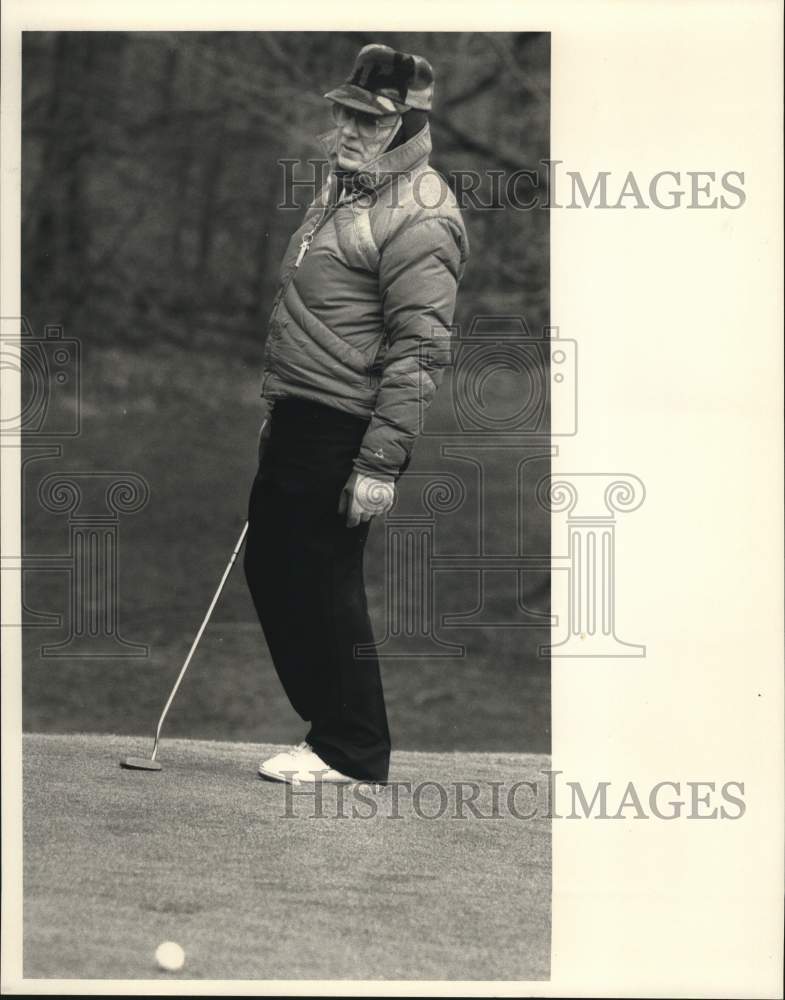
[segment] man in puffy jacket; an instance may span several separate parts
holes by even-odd
[[[277,672],[292,705],[311,727],[302,745],[264,761],[258,771],[267,778],[302,782],[388,779],[390,742],[378,661],[369,649],[373,643],[363,579],[363,552],[371,518],[388,510],[450,356],[449,339],[457,288],[468,254],[468,241],[457,203],[441,177],[428,166],[431,144],[428,118],[433,92],[433,69],[425,59],[371,44],[358,53],[350,80],[327,94],[336,127],[322,139],[330,159],[331,174],[287,246],[265,347],[262,393],[265,420],[260,437],[260,460],[250,499],[245,562],[246,577]]]

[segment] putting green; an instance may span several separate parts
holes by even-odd
[[[550,827],[546,817],[523,821],[508,814],[506,794],[514,781],[543,781],[549,758],[534,754],[394,753],[391,777],[397,789],[397,806],[391,785],[376,792],[325,788],[320,807],[312,795],[291,797],[285,786],[260,780],[254,772],[260,756],[277,749],[269,745],[163,740],[160,773],[121,770],[121,756],[150,754],[151,740],[125,737],[28,734],[24,739],[25,848],[24,857],[25,978],[172,978],[154,968],[153,953],[160,941],[181,943],[187,956],[181,979],[544,979],[549,973],[550,881]],[[477,782],[479,819],[457,801],[471,797],[470,785],[456,793],[455,781]],[[495,808],[489,781],[503,782]],[[522,814],[530,803],[519,796],[516,805]]]

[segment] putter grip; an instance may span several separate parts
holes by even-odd
[[[259,464],[262,461],[271,432],[270,418],[266,417],[263,421],[260,428],[257,447],[257,456]]]

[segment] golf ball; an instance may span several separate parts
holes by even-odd
[[[184,964],[185,958],[185,954],[183,949],[178,943],[167,941],[160,944],[156,950],[155,955],[156,962],[161,969],[168,972],[175,972],[181,970]]]

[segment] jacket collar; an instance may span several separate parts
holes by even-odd
[[[382,154],[359,170],[356,175],[358,188],[365,191],[379,190],[395,176],[411,172],[427,163],[432,148],[429,125],[427,124],[418,133],[404,143]],[[326,152],[332,173],[337,167],[336,141],[338,129],[333,129],[316,138]],[[333,179],[331,175],[331,189]]]

